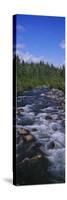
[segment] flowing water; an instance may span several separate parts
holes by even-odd
[[[43,181],[43,183],[61,183],[65,181],[65,125],[64,96],[63,92],[57,89],[50,89],[47,87],[40,87],[42,88],[37,88],[27,91],[22,92],[16,97],[17,101],[17,107],[16,124],[17,131],[19,128],[23,128],[28,131],[34,137],[37,142],[37,144],[40,144],[39,149],[39,151],[43,153],[43,156],[47,158],[48,162],[47,168],[42,169],[47,173],[48,181]],[[26,160],[25,159],[29,158],[24,149],[25,147],[26,149],[28,144],[28,150],[31,144],[27,142],[28,143],[24,143],[23,138],[19,140],[19,133],[20,132],[16,131],[16,153],[17,161],[16,159],[17,169],[21,171],[19,172],[18,173],[20,177],[22,173],[21,166],[23,167],[21,163]],[[19,178],[18,184],[20,184],[20,180]],[[25,181],[21,181],[22,185]],[[31,154],[31,150],[29,150],[30,155]],[[22,152],[22,151],[24,151],[24,156]],[[19,167],[20,164],[20,169]]]

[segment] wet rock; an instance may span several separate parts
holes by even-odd
[[[38,155],[44,154],[43,153],[40,149],[41,144],[40,144],[35,141],[34,142],[33,141],[31,145],[31,142],[27,150],[27,155],[29,158],[34,157]]]
[[[37,128],[32,128],[32,131],[36,132],[37,130]]]
[[[30,160],[34,160],[42,158],[42,155],[40,154],[38,154],[30,158]]]
[[[30,134],[30,131],[26,129],[22,128],[19,128],[17,129],[20,135],[25,135]]]
[[[31,134],[29,130],[23,128],[19,128],[18,131],[19,135],[21,136],[21,140],[23,140],[25,142],[34,142],[35,141],[35,137]]]
[[[16,113],[17,114],[21,114],[19,113],[24,112],[24,109],[20,107],[18,107]]]
[[[47,120],[52,120],[52,117],[49,115],[48,115],[44,118]]]
[[[19,184],[21,185],[26,185],[37,184],[41,184],[48,183],[47,169],[48,167],[48,160],[47,158],[42,156],[43,155],[38,155],[29,159],[28,158],[23,161],[19,166],[17,166],[16,170],[17,174],[16,181],[17,179],[17,184],[21,183]]]
[[[58,128],[56,124],[53,124],[52,127],[53,130],[56,131],[57,131],[57,127]]]
[[[29,142],[33,140],[33,136],[31,135],[23,135],[23,139],[27,142]]]
[[[30,161],[33,163],[38,161],[43,158],[43,155],[41,154],[37,154],[34,156],[30,157]]]
[[[48,149],[54,149],[55,145],[54,141],[51,141],[48,145]]]

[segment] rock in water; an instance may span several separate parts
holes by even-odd
[[[47,120],[52,120],[52,117],[49,115],[48,115],[44,118]]]
[[[28,142],[32,141],[33,137],[32,135],[24,135],[23,138],[26,142]]]
[[[26,135],[30,133],[29,130],[22,128],[18,128],[18,131],[20,135]]]
[[[52,149],[56,146],[55,145],[54,141],[51,141],[48,145],[48,149]]]
[[[37,128],[32,128],[32,131],[35,132],[37,131]]]

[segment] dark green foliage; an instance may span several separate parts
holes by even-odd
[[[44,64],[44,62],[40,61],[40,63],[34,63],[32,62],[31,64],[27,63],[24,62],[24,60],[20,61],[19,57],[18,56],[14,58],[16,65],[16,74],[17,82],[16,80],[17,91],[20,91],[25,89],[29,89],[34,87],[46,85],[50,87],[51,88],[57,88],[62,90],[65,91],[65,69],[64,64],[62,67],[58,68],[54,67],[53,64],[49,65],[48,63]]]

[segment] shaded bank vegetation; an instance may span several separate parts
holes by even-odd
[[[45,64],[44,62],[40,61],[40,63],[32,63],[34,62],[28,63],[24,62],[24,60],[22,60],[22,63],[20,60],[18,56],[15,56],[13,60],[13,68],[16,63],[16,77],[17,83],[16,81],[17,91],[20,91],[25,89],[29,89],[34,87],[46,85],[50,87],[51,88],[57,88],[63,91],[65,91],[65,69],[64,65],[61,67],[56,68],[53,64],[49,65],[48,63]]]

